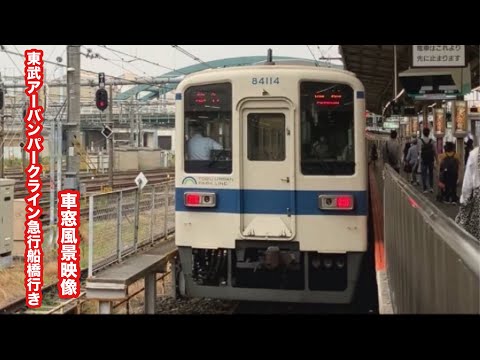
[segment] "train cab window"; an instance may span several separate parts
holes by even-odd
[[[186,173],[213,173],[230,174],[232,169],[232,88],[230,83],[222,83],[197,86],[192,86],[185,91],[185,110],[184,114],[185,128],[185,160],[184,167]]]
[[[300,101],[301,123],[301,170],[304,175],[353,175],[355,171],[354,136],[354,122],[353,89],[348,85],[336,83],[318,82],[303,82],[300,87],[301,95]]]
[[[249,113],[247,118],[248,124],[248,147],[247,151],[249,160],[254,161],[281,161],[285,160],[285,114],[280,114]]]

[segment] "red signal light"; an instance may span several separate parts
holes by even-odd
[[[185,199],[185,205],[189,206],[194,205],[199,205],[200,203],[200,195],[198,194],[186,194]]]
[[[98,89],[96,93],[96,105],[99,110],[104,111],[108,106],[108,95],[107,91],[103,88],[99,89]]]
[[[338,196],[336,200],[337,204],[337,208],[342,209],[348,209],[352,207],[352,198],[349,196]]]

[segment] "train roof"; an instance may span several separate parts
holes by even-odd
[[[196,72],[185,76],[183,80],[190,79],[207,74],[238,72],[238,71],[247,72],[252,69],[266,68],[286,69],[311,70],[316,69],[321,72],[335,72],[351,76],[357,78],[355,73],[345,70],[338,65],[334,67],[321,66],[317,66],[314,64],[306,61],[298,60],[286,60],[284,61],[275,61],[274,64],[267,64],[264,62],[257,63],[252,65],[238,66],[216,68],[212,69],[207,69]]]

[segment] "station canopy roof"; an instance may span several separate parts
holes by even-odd
[[[172,71],[156,77],[157,80],[165,80],[190,74],[204,70],[208,68],[224,68],[231,67],[252,65],[265,62],[267,60],[265,55],[260,56],[250,56],[225,58],[209,61],[208,65],[202,64],[196,64]],[[115,100],[125,100],[137,96],[142,93],[144,94],[139,100],[149,100],[164,94],[175,89],[178,83],[170,83],[165,85],[139,85],[132,88],[117,95]],[[311,59],[307,59],[291,57],[279,56],[273,55],[273,61],[279,64],[283,63],[286,64],[293,62],[308,65],[314,65],[338,68],[343,68],[343,65],[338,65],[321,62],[316,62]]]
[[[344,61],[345,69],[356,74],[365,87],[366,97],[366,109],[375,113],[381,114],[385,105],[397,95],[402,89],[400,81],[397,81],[397,92],[395,95],[393,90],[394,84],[394,45],[339,45],[340,53]],[[470,64],[472,89],[479,87],[479,45],[466,45],[466,58],[467,64]],[[397,59],[397,74],[409,69],[411,62],[411,49],[412,45],[396,45]]]

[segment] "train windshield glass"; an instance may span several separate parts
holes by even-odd
[[[232,88],[230,83],[221,83],[189,87],[185,92],[185,111],[184,115],[185,127],[185,173],[220,173],[224,174],[232,172]]]
[[[300,87],[301,95],[300,104],[301,118],[301,170],[304,175],[353,175],[355,171],[354,152],[354,119],[353,90],[349,85],[323,82],[303,82]]]
[[[278,114],[250,113],[248,116],[248,142],[247,153],[249,161],[281,161],[285,160],[285,114]]]

